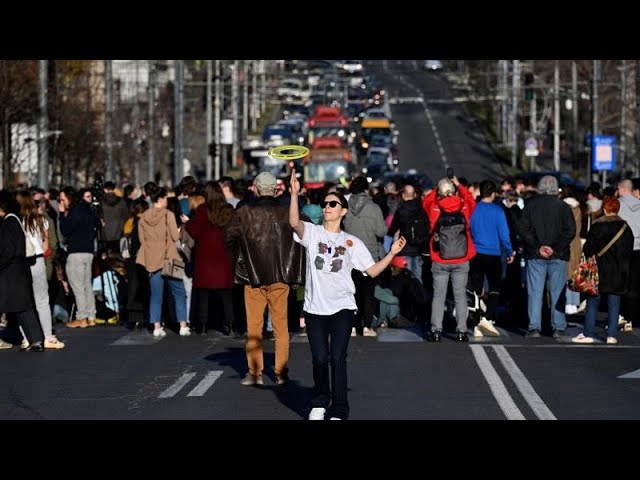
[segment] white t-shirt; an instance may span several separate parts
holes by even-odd
[[[304,246],[307,250],[306,280],[305,289],[304,310],[310,313],[320,315],[332,315],[344,309],[357,310],[355,299],[355,286],[351,277],[352,268],[364,272],[376,263],[368,250],[360,239],[343,231],[336,233],[327,232],[323,225],[316,225],[304,221],[304,234],[302,239],[294,232],[294,240]]]

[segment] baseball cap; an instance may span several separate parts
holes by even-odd
[[[277,182],[276,177],[272,173],[268,172],[262,172],[256,176],[255,181],[255,186],[259,192],[275,191]]]

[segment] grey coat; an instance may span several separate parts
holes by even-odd
[[[344,218],[344,230],[362,240],[376,262],[382,257],[382,251],[381,240],[387,232],[387,229],[381,209],[365,192],[360,194],[352,194],[349,199],[349,212]]]

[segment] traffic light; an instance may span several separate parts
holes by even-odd
[[[529,73],[525,73],[524,78],[525,89],[524,90],[524,97],[525,101],[532,101],[534,98],[534,92],[533,88],[534,78],[534,74],[530,72]]]

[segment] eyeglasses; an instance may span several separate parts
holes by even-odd
[[[501,189],[500,192],[502,193],[506,193],[510,191],[509,189]]]
[[[320,202],[320,205],[322,209],[325,209],[327,206],[328,205],[332,208],[334,208],[339,205],[343,208],[344,208],[342,204],[338,201],[334,200],[330,201],[324,201]]]

